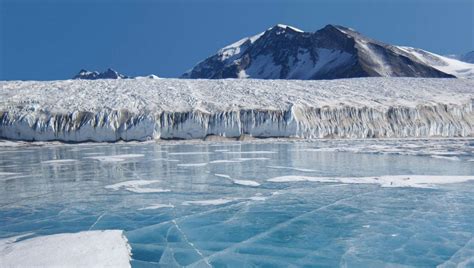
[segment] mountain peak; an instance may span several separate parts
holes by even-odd
[[[351,28],[339,25],[331,24],[327,24],[326,26],[316,32],[330,32],[335,33],[335,32],[344,34],[345,35],[353,36],[356,35],[360,35],[360,33],[355,30]]]
[[[290,31],[303,33],[304,31],[301,30],[295,27],[283,24],[276,24],[276,25],[268,29],[269,30],[290,30]]]
[[[305,32],[294,27],[282,24],[277,24],[260,34],[242,39],[220,50],[216,54],[209,57],[184,74],[182,78],[204,78],[211,79],[234,78],[279,79],[297,79],[308,80],[379,76],[428,77],[454,77],[452,73],[424,61],[414,52],[371,39],[350,28],[334,24],[329,24],[315,32]]]

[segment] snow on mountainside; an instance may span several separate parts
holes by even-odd
[[[343,138],[398,137],[472,137],[474,126],[474,80],[460,79],[382,78],[361,78],[318,81],[232,79],[226,80],[142,79],[98,80],[72,80],[43,82],[33,81],[20,81],[0,82],[0,138],[24,140],[102,141],[161,139],[199,139],[214,135],[237,138],[243,135],[258,137]]]
[[[474,64],[472,64],[458,60],[447,57],[442,56],[420,49],[410,47],[406,47],[398,46],[398,48],[409,54],[410,54],[416,57],[421,61],[426,64],[432,66],[437,69],[445,73],[451,74],[459,78],[474,78]]]
[[[406,49],[377,41],[364,36],[352,29],[335,25],[329,25],[315,32],[305,32],[290,26],[278,24],[264,32],[254,36],[243,39],[220,50],[214,55],[197,64],[194,68],[183,74],[182,78],[206,78],[210,79],[229,78],[291,79],[327,79],[359,77],[470,77],[474,69],[474,65],[465,65],[458,61],[447,59],[431,53],[431,57],[439,57],[444,63],[433,65],[419,57],[419,53],[410,52]]]

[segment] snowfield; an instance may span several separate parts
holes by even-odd
[[[165,139],[201,139],[213,135],[237,138],[243,135],[258,137],[340,138],[403,137],[472,137],[474,125],[474,80],[461,79],[385,78],[359,78],[351,79],[310,81],[288,80],[209,80],[153,79],[34,81],[0,81],[0,138],[20,140],[103,141]]]

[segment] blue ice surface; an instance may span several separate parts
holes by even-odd
[[[332,267],[336,266],[373,267],[396,265],[431,267],[442,264],[449,268],[463,263],[468,267],[474,267],[474,182],[440,185],[434,188],[384,188],[374,184],[356,184],[303,182],[271,183],[266,179],[287,175],[324,176],[356,176],[405,175],[474,175],[474,140],[412,141],[383,140],[371,141],[286,142],[175,144],[162,143],[54,144],[41,146],[3,147],[0,151],[0,239],[32,232],[35,236],[88,230],[123,229],[132,247],[132,267],[289,267]],[[105,186],[132,180],[160,180],[156,183],[138,187],[166,189],[170,192],[138,193],[123,187],[117,190]],[[234,180],[252,180],[261,185],[255,186],[236,184]],[[157,204],[166,205],[160,208],[144,209]]]

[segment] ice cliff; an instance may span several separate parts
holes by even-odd
[[[472,137],[474,132],[474,80],[449,79],[390,78],[360,78],[325,81],[271,80],[188,80],[180,79],[108,80],[72,80],[40,82],[36,81],[0,81],[0,138],[20,140],[103,141],[162,139],[201,139],[211,135],[238,137],[245,135],[260,137],[339,138],[404,137]]]

